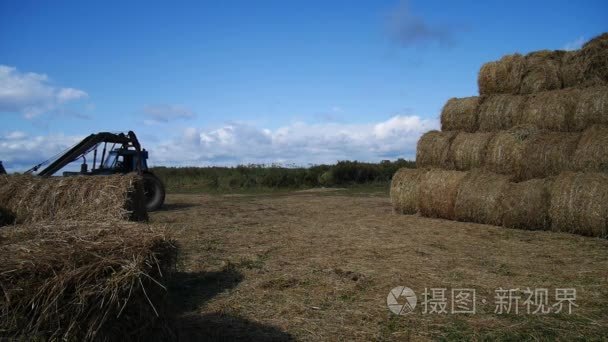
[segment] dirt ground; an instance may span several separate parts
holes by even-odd
[[[479,340],[512,339],[545,340],[608,339],[608,241],[560,233],[516,230],[491,226],[393,214],[388,197],[384,194],[354,193],[343,191],[307,191],[272,195],[168,195],[165,210],[152,214],[152,222],[166,223],[173,230],[182,250],[180,265],[171,291],[174,301],[179,303],[184,320],[181,335],[182,339],[301,340]],[[576,288],[575,306],[569,315],[565,304],[562,313],[526,313],[527,288],[541,292],[538,302],[542,303],[542,289],[548,290],[548,305],[556,304],[555,290],[562,288]],[[411,313],[396,315],[387,308],[388,291],[398,286],[409,287],[417,294],[417,304]],[[458,289],[475,290],[475,313],[452,313],[451,300],[457,298]],[[512,293],[510,313],[494,313],[503,300],[496,297],[499,289],[520,289]],[[423,305],[425,290],[445,288],[446,302],[437,294]],[[430,313],[431,301],[446,303],[447,313]],[[397,303],[405,303],[402,296]]]

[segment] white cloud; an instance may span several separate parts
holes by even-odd
[[[399,115],[380,122],[360,124],[322,123],[312,124],[301,122],[273,129],[260,128],[246,123],[229,123],[215,129],[200,129],[192,127],[185,129],[178,137],[163,141],[162,135],[148,132],[149,137],[141,141],[143,147],[150,151],[150,165],[185,166],[224,165],[233,166],[240,164],[269,164],[273,163],[302,165],[328,163],[334,163],[339,160],[353,160],[377,162],[383,159],[415,158],[416,144],[421,134],[429,130],[438,128],[439,124],[437,120],[429,120],[414,116]],[[83,137],[58,134],[42,136],[32,136],[20,131],[0,132],[0,157],[8,171],[24,171],[77,143]],[[158,143],[153,137],[161,138]]]
[[[309,124],[301,122],[271,130],[258,128],[244,123],[230,123],[216,129],[204,130],[189,127],[180,138],[159,144],[151,153],[151,163],[158,165],[234,165],[244,163],[281,163],[303,165],[310,163],[333,163],[340,160],[378,161],[383,159],[414,158],[417,141],[422,133],[438,127],[438,121],[422,119],[417,116],[395,116],[385,121],[367,124],[343,124],[335,123]]]
[[[195,117],[196,115],[194,112],[187,108],[178,105],[158,104],[156,105],[151,105],[144,107],[143,112],[148,119],[143,121],[146,124],[153,124],[164,123],[175,120],[180,119],[190,119]]]
[[[581,36],[576,39],[572,41],[567,43],[563,46],[563,50],[571,51],[574,50],[580,49],[582,46],[586,41],[586,39],[582,36]]]
[[[20,113],[25,117],[29,119],[33,118],[43,113],[53,111],[68,102],[88,97],[87,93],[81,90],[72,88],[60,88],[52,85],[47,75],[34,73],[23,73],[12,67],[4,65],[0,65],[0,112],[11,113]]]
[[[13,131],[0,135],[0,157],[5,167],[9,172],[16,171],[22,172],[41,162],[42,162],[80,141],[83,137],[73,136],[66,136],[62,134],[57,134],[42,136],[32,136],[20,131]]]

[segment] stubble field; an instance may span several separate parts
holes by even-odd
[[[311,190],[276,194],[234,195],[168,194],[165,210],[151,214],[151,222],[167,224],[174,232],[182,250],[177,273],[169,290],[181,317],[179,333],[182,340],[208,339],[221,340],[232,338],[256,340],[479,340],[512,339],[545,340],[602,339],[608,337],[608,241],[561,233],[515,230],[491,226],[393,214],[388,196],[385,192],[357,192],[349,190]],[[576,288],[576,306],[569,315],[565,304],[561,313],[530,314],[525,303],[528,288],[548,291],[548,306],[556,303],[555,290],[561,288]],[[410,287],[417,295],[418,302],[412,313],[397,316],[386,308],[389,291],[398,286]],[[475,313],[452,313],[452,289],[475,290]],[[446,313],[424,313],[424,289],[446,289]],[[512,293],[510,313],[495,314],[499,301],[496,296],[499,289],[519,289]],[[533,312],[544,299],[538,299],[529,309]],[[437,302],[443,302],[440,297],[432,297]]]

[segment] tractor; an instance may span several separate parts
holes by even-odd
[[[48,160],[41,163],[25,172],[29,174],[36,172],[37,175],[46,177],[51,176],[67,165],[82,158],[83,162],[80,166],[80,171],[64,171],[63,176],[73,176],[78,175],[97,176],[135,172],[142,176],[147,210],[154,211],[161,208],[165,199],[165,189],[162,181],[149,170],[147,165],[148,151],[142,149],[134,132],[130,131],[126,134],[118,133],[102,132],[90,135],[78,143]],[[92,166],[90,170],[86,159],[92,154]],[[0,174],[6,173],[0,161]],[[98,150],[102,147],[101,155],[97,164]],[[39,171],[41,167],[48,164],[49,165]]]

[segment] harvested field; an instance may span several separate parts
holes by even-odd
[[[38,177],[23,175],[0,176],[0,206],[14,213],[17,223],[28,223],[53,220],[93,220],[100,222],[111,220],[127,220],[142,221],[147,219],[144,197],[143,184],[138,176],[134,174],[102,176],[90,177],[85,176],[67,177]]]
[[[442,131],[456,131],[475,132],[479,129],[478,117],[480,98],[476,96],[471,97],[461,98],[453,98],[449,99],[442,109],[441,116],[441,127]]]
[[[141,338],[151,331],[161,334],[163,326],[158,317],[164,317],[166,294],[165,286],[167,273],[174,267],[176,252],[174,244],[159,227],[123,222],[85,222],[63,221],[59,223],[41,223],[4,227],[0,232],[0,282],[3,294],[0,298],[0,329],[3,337],[51,340],[127,340],[131,338]]]
[[[183,335],[195,340],[224,340],[228,339],[285,340],[291,338],[308,341],[331,340],[547,340],[582,340],[608,336],[608,270],[608,241],[563,233],[519,230],[486,225],[393,214],[387,192],[379,195],[348,195],[344,191],[337,193],[290,193],[282,195],[224,196],[196,195],[168,195],[166,209],[151,214],[151,222],[170,225],[184,253],[178,270],[182,280],[173,292],[184,306]],[[495,314],[495,291],[500,288],[548,288],[550,305],[555,303],[554,292],[556,288],[576,288],[577,297],[572,314],[528,314],[520,301],[519,314]],[[451,299],[450,288],[471,288],[476,290],[476,314],[422,314],[422,295],[424,288],[448,288],[447,301]],[[418,296],[418,304],[412,314],[397,317],[387,309],[386,298],[391,289],[400,285],[410,287]]]

